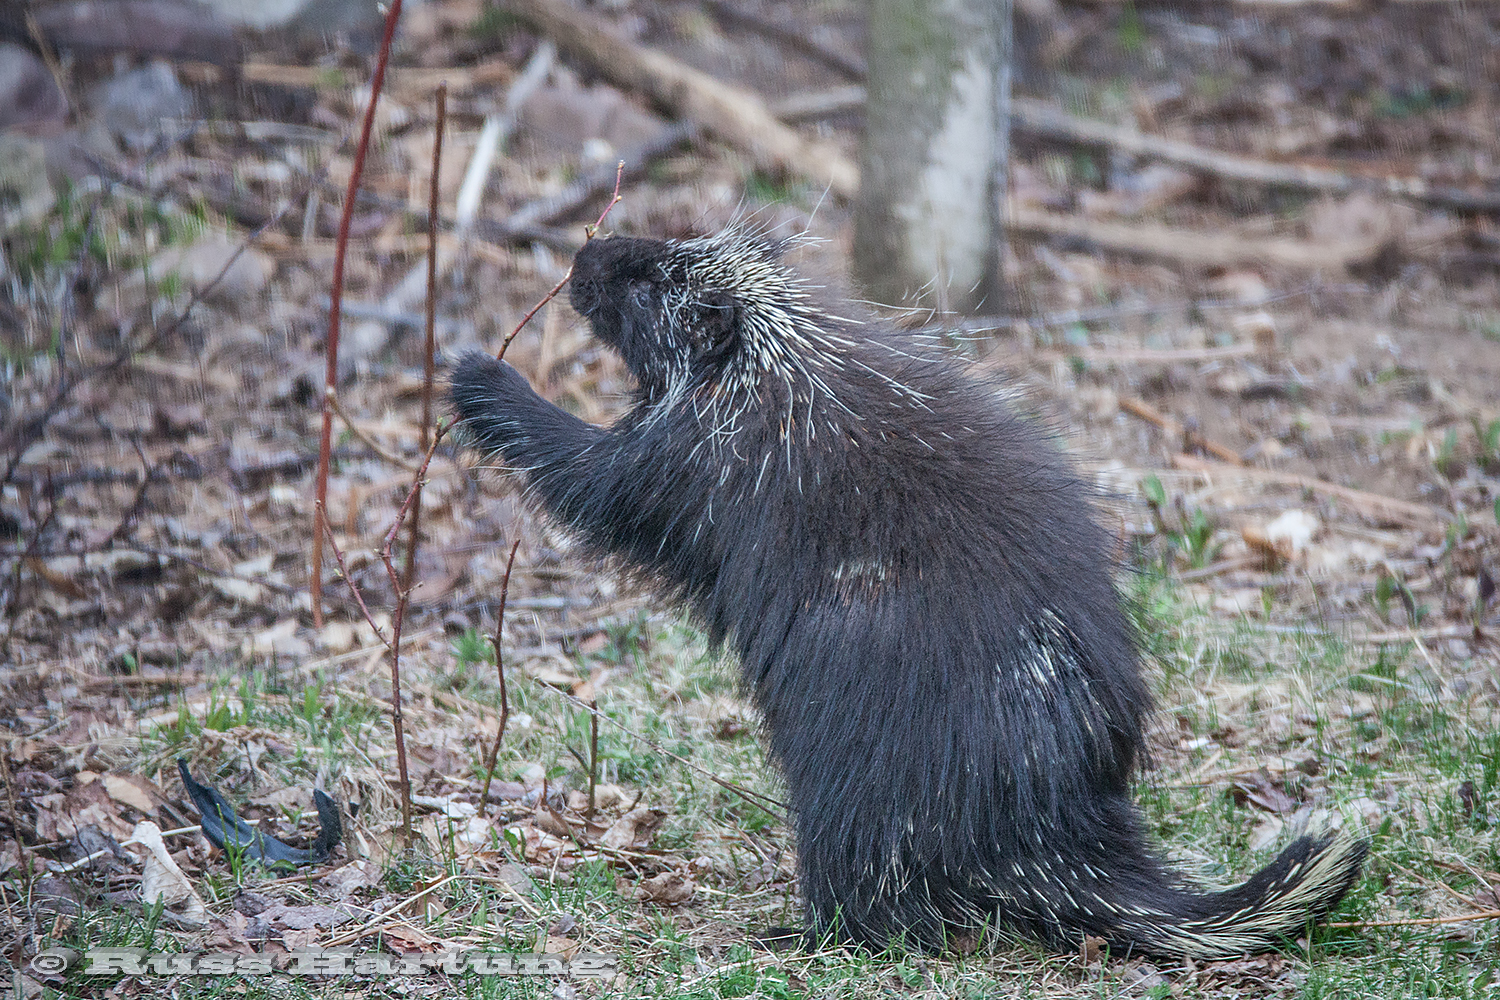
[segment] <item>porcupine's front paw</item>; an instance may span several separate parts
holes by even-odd
[[[482,450],[504,452],[526,428],[529,416],[549,405],[538,396],[525,377],[510,365],[482,352],[472,351],[464,354],[453,365],[450,377],[450,397],[460,425],[474,446]]]

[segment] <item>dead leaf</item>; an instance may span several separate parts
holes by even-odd
[[[342,910],[319,904],[313,904],[298,906],[290,906],[280,903],[275,903],[258,915],[259,919],[269,927],[279,931],[288,930],[302,930],[319,927],[330,928],[351,920],[350,915]]]
[[[380,880],[380,867],[371,861],[360,858],[324,876],[322,880],[334,893],[338,899],[346,899],[361,889],[372,888],[378,885]]]
[[[1248,845],[1251,851],[1262,851],[1270,848],[1279,840],[1285,828],[1285,822],[1277,815],[1264,815],[1251,831]]]
[[[113,838],[122,840],[133,835],[133,825],[121,816],[119,803],[111,798],[103,782],[95,781],[75,787],[65,794],[50,794],[32,797],[32,805],[36,812],[36,827],[39,840],[72,840],[81,828],[91,825],[96,826]]]
[[[142,776],[105,773],[100,779],[108,795],[117,802],[130,807],[143,814],[152,814],[165,801],[159,789],[151,782]]]
[[[1248,803],[1268,812],[1281,815],[1291,814],[1297,807],[1297,801],[1272,779],[1267,771],[1263,768],[1256,774],[1237,779],[1234,783],[1234,792],[1236,800],[1241,804]]]
[[[562,839],[569,839],[573,834],[572,829],[566,820],[548,805],[541,803],[534,814],[533,820],[537,827],[546,832]]]
[[[130,836],[133,845],[144,849],[146,855],[140,883],[141,899],[148,906],[160,901],[165,908],[175,914],[183,926],[197,929],[206,925],[206,907],[166,848],[160,830],[154,823],[144,821],[136,825]]]
[[[663,811],[641,807],[628,812],[613,823],[600,839],[600,844],[604,847],[617,850],[626,849],[637,849],[649,846],[658,827],[666,815]]]
[[[289,952],[295,952],[308,950],[314,947],[320,939],[317,929],[296,929],[284,931],[281,935],[282,943]]]
[[[384,928],[383,933],[392,948],[399,952],[432,952],[438,949],[440,942],[408,923],[402,922]]]
[[[523,667],[524,672],[539,683],[569,691],[581,681],[576,672],[570,665],[556,657],[538,657],[526,661]]]
[[[638,890],[640,900],[671,906],[679,905],[690,899],[696,888],[696,883],[689,877],[680,873],[668,871],[648,878],[639,883]]]
[[[554,936],[549,934],[546,939],[544,950],[546,954],[555,954],[560,955],[567,959],[571,959],[579,950],[579,943],[567,937]]]

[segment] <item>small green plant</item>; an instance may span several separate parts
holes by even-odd
[[[1173,555],[1179,553],[1191,568],[1200,568],[1208,564],[1216,555],[1219,547],[1212,542],[1217,526],[1201,508],[1194,508],[1190,514],[1185,511],[1179,497],[1173,517],[1169,521],[1166,491],[1158,477],[1151,475],[1142,481],[1141,488],[1152,515],[1157,534],[1165,543],[1166,551],[1162,553],[1163,569],[1167,568]]]
[[[1397,584],[1393,577],[1386,575],[1379,579],[1372,594],[1372,598],[1379,616],[1384,622],[1389,623],[1390,619],[1390,601],[1396,592]]]
[[[1458,107],[1467,102],[1469,95],[1462,87],[1432,87],[1419,83],[1399,88],[1383,89],[1372,94],[1370,100],[1372,113],[1377,117],[1402,118]]]
[[[772,204],[793,203],[797,201],[801,192],[797,187],[774,179],[763,173],[758,171],[750,173],[744,180],[744,196],[747,202],[759,204]]]
[[[1194,568],[1201,568],[1211,561],[1218,548],[1211,544],[1215,526],[1201,508],[1195,508],[1188,522],[1180,534],[1181,546],[1187,557],[1189,564]]]
[[[635,658],[645,655],[649,650],[650,633],[646,616],[642,614],[628,621],[608,625],[604,631],[610,642],[593,655],[612,666],[621,666]]]
[[[1449,523],[1445,531],[1445,537],[1446,547],[1450,552],[1469,536],[1469,528],[1466,515],[1460,510]]]
[[[1128,0],[1122,5],[1119,23],[1116,30],[1118,44],[1123,51],[1130,53],[1137,53],[1144,47],[1147,37],[1144,23],[1134,4]]]
[[[1446,432],[1433,462],[1435,469],[1443,476],[1448,479],[1452,479],[1462,474],[1464,465],[1457,455],[1458,435],[1457,428],[1450,428]]]
[[[1493,474],[1500,473],[1500,419],[1491,420],[1487,426],[1482,426],[1479,420],[1474,418],[1474,427],[1479,443],[1479,454],[1476,461],[1486,473]]]
[[[1167,498],[1164,486],[1156,475],[1150,474],[1141,484],[1142,491],[1148,504],[1154,512],[1159,512],[1165,507]]]
[[[456,667],[461,669],[494,665],[494,653],[493,644],[478,629],[470,628],[453,640],[451,649],[456,662]]]
[[[323,701],[321,683],[316,682],[308,684],[304,689],[302,703],[297,713],[300,718],[311,725],[316,725],[323,713]]]
[[[1418,605],[1412,592],[1405,583],[1390,575],[1384,575],[1377,582],[1373,597],[1376,608],[1383,621],[1390,622],[1391,599],[1398,596],[1407,613],[1408,623],[1414,627],[1421,622],[1428,612],[1427,605]]]

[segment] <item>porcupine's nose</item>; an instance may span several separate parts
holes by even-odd
[[[576,312],[585,317],[591,316],[598,307],[601,295],[601,279],[604,268],[600,247],[614,241],[594,239],[587,242],[575,255],[570,282],[569,301]]]
[[[575,256],[569,301],[580,314],[590,317],[606,300],[623,301],[624,286],[633,281],[649,281],[659,276],[659,265],[667,245],[661,241],[624,237],[589,240]]]

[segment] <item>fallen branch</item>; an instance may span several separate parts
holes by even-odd
[[[1500,918],[1500,909],[1491,909],[1475,913],[1444,917],[1399,919],[1372,921],[1350,921],[1328,922],[1322,925],[1331,928],[1359,928],[1397,926],[1419,926],[1438,925]]]
[[[834,143],[806,138],[777,120],[759,95],[727,84],[664,53],[635,45],[615,35],[603,19],[558,0],[506,0],[500,7],[581,58],[618,85],[647,95],[674,115],[696,122],[707,132],[747,154],[758,168],[772,174],[789,173],[813,179],[843,198],[853,197],[858,187],[858,168]]]
[[[1184,448],[1192,447],[1207,452],[1237,468],[1245,464],[1236,452],[1189,429],[1174,418],[1162,413],[1141,399],[1126,398],[1119,401],[1119,409],[1147,421],[1158,427],[1170,438],[1181,443]]]
[[[744,9],[738,4],[722,0],[705,0],[705,5],[727,23],[753,31],[792,50],[839,72],[852,80],[863,80],[867,70],[866,60],[856,55],[849,55],[817,41],[805,33],[806,27],[784,24]]]
[[[1367,191],[1440,207],[1473,212],[1500,212],[1500,192],[1469,192],[1457,189],[1431,187],[1420,177],[1363,176],[1325,167],[1267,161],[1214,150],[1072,115],[1042,100],[1015,96],[1012,100],[1012,128],[1048,139],[1102,147],[1162,162],[1221,179],[1323,194],[1344,194]]]
[[[1476,632],[1475,627],[1471,625],[1450,625],[1413,629],[1406,629],[1350,635],[1344,637],[1345,641],[1354,644],[1365,645],[1404,642],[1419,642],[1424,639],[1441,639],[1474,637]]]
[[[814,121],[850,112],[863,111],[866,99],[866,89],[858,83],[829,89],[793,94],[775,101],[770,108],[777,118],[785,122]]]
[[[1120,363],[1167,364],[1209,362],[1251,357],[1265,352],[1253,344],[1234,344],[1221,347],[1170,349],[1099,349],[1087,348],[1065,349],[1044,349],[1033,352],[1028,356],[1037,360],[1076,360],[1098,364]]]
[[[383,36],[370,83],[370,94],[352,164],[341,216],[330,288],[330,309],[325,347],[326,365],[318,468],[316,478],[310,578],[310,593],[314,628],[321,629],[323,624],[322,591],[322,559],[326,510],[327,488],[331,462],[331,435],[337,380],[337,365],[345,259],[352,215],[373,127],[376,109],[403,0],[391,0],[385,18]]]
[[[1232,232],[1187,230],[1154,223],[1105,222],[1081,217],[1055,214],[1026,207],[1012,207],[1006,226],[1014,233],[1075,241],[1101,251],[1169,261],[1188,269],[1232,269],[1250,266],[1267,266],[1306,271],[1344,271],[1373,259],[1383,247],[1381,239],[1353,240],[1340,243],[1316,243],[1302,240],[1250,238]]]
[[[1172,463],[1175,468],[1207,474],[1217,473],[1251,478],[1266,483],[1294,487],[1341,499],[1375,517],[1410,526],[1428,526],[1434,523],[1444,523],[1449,519],[1445,512],[1432,507],[1339,485],[1313,477],[1246,466],[1234,466],[1183,454],[1173,455]]]
[[[1500,191],[1469,191],[1458,188],[1432,186],[1421,177],[1351,173],[1331,167],[1270,161],[1219,151],[1070,114],[1042,99],[1014,96],[1011,100],[1011,127],[1017,132],[1055,142],[1100,147],[1180,167],[1198,174],[1222,180],[1325,195],[1343,195],[1363,191],[1461,212],[1500,213]],[[862,110],[866,100],[865,88],[858,83],[792,95],[773,103],[772,112],[784,122],[811,121]],[[1492,265],[1489,255],[1477,255],[1476,265]]]

